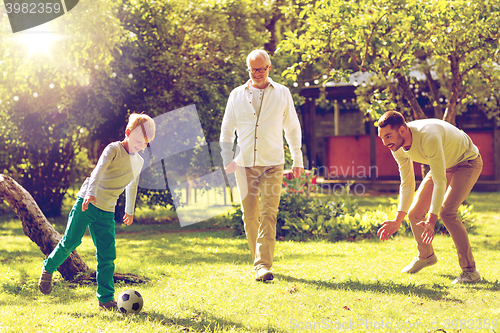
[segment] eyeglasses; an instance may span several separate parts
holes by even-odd
[[[252,68],[247,69],[248,72],[253,74],[257,73],[261,74],[265,72],[269,67],[270,66],[266,66],[266,67],[262,69],[263,68],[259,69],[250,69]]]

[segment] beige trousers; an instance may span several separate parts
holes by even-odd
[[[459,264],[463,271],[474,272],[476,267],[467,232],[464,226],[458,218],[457,213],[458,209],[462,202],[466,199],[477,180],[482,170],[483,164],[480,154],[476,159],[462,162],[457,165],[446,170],[447,184],[447,188],[440,213],[440,217],[451,236],[454,242],[458,254]],[[422,238],[423,227],[415,225],[419,222],[423,221],[430,207],[434,184],[432,180],[431,172],[429,172],[423,180],[419,187],[415,198],[409,211],[408,216],[414,236],[416,241],[419,254],[419,258],[424,259],[431,257],[434,253],[432,245],[423,243]]]
[[[244,226],[251,255],[254,261],[254,269],[266,268],[270,269],[273,262],[275,245],[276,233],[277,214],[280,200],[283,180],[283,165],[272,166],[238,167],[236,171],[236,177],[238,189],[240,195]]]

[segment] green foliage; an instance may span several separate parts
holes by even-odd
[[[117,15],[123,27],[131,38],[120,47],[122,51],[111,65],[119,77],[130,77],[128,89],[119,86],[116,90],[124,89],[119,105],[119,117],[105,126],[100,126],[92,137],[103,142],[111,141],[110,133],[124,132],[124,120],[129,113],[144,111],[153,117],[195,103],[206,141],[217,142],[220,134],[220,126],[230,91],[247,80],[245,60],[247,53],[265,42],[266,38],[263,27],[259,24],[261,15],[249,0],[227,1],[165,1],[125,0],[119,9]],[[151,207],[158,205],[173,207],[173,200],[167,184],[166,190],[140,189],[139,197]],[[199,174],[200,157],[196,153],[188,165]],[[173,123],[170,130],[175,132],[188,131],[189,127]],[[184,177],[187,170],[181,170],[181,176]],[[103,109],[105,105],[96,107]]]
[[[382,76],[374,76],[369,78],[368,82],[364,85],[359,85],[356,89],[356,99],[357,105],[362,112],[370,114],[374,119],[378,119],[384,113],[389,110],[394,110],[398,109],[403,114],[411,116],[411,108],[405,101],[400,94],[397,93],[397,83],[391,81]],[[417,83],[415,89],[419,89],[418,84]],[[410,116],[409,119],[413,118]]]
[[[134,41],[124,46],[123,60],[133,61],[131,72],[134,78],[134,90],[130,91],[126,107],[129,110],[145,110],[154,116],[191,104],[196,104],[207,141],[218,141],[223,113],[230,91],[247,80],[245,60],[247,54],[255,47],[264,43],[265,36],[262,30],[255,21],[256,17],[251,1],[246,0],[230,1],[152,1],[139,0],[125,2],[118,15],[125,29],[134,37]]]
[[[391,199],[390,205],[380,205],[374,209],[359,209],[348,185],[341,192],[329,197],[318,198],[315,194],[310,192],[315,190],[311,182],[312,177],[302,175],[300,179],[290,180],[284,179],[285,186],[281,199],[277,216],[277,238],[283,240],[296,240],[301,241],[317,239],[326,239],[332,241],[348,240],[352,241],[376,237],[377,232],[382,222],[392,219],[397,209],[396,199]],[[460,205],[458,213],[458,217],[469,232],[473,230],[477,216],[472,205]],[[241,208],[237,208],[235,213],[228,215],[229,223],[233,230],[235,235],[241,235],[245,233],[243,225]],[[408,236],[412,235],[411,227],[409,221],[405,218],[397,234],[402,234]],[[448,234],[447,229],[439,217],[435,227],[436,234]]]
[[[272,4],[260,3],[257,7],[249,0],[227,1],[141,1],[129,0],[105,1],[99,0],[79,4],[73,11],[47,25],[52,35],[62,37],[53,41],[47,54],[30,49],[30,44],[16,37],[0,39],[0,114],[3,124],[0,128],[0,145],[5,146],[0,152],[0,171],[10,175],[30,190],[47,215],[57,215],[60,211],[61,200],[70,183],[79,182],[88,175],[90,163],[95,163],[108,142],[123,139],[127,116],[132,112],[145,112],[153,117],[189,104],[196,104],[207,141],[218,141],[221,120],[229,92],[248,78],[245,68],[245,57],[252,49],[262,46],[268,38],[263,22],[265,14],[273,9]],[[141,197],[151,197],[152,205],[173,203],[168,191],[143,191]],[[8,33],[8,24],[1,24],[2,37]],[[4,11],[0,17],[3,23],[7,23],[7,17]],[[81,156],[82,152],[88,153],[88,162],[82,166],[86,159]]]
[[[342,196],[338,195],[336,200],[328,199],[319,199],[313,192],[317,190],[315,185],[311,184],[313,176],[313,172],[307,175],[302,174],[300,178],[289,180],[285,177],[284,180],[284,190],[280,202],[277,218],[277,225],[276,230],[278,239],[284,239],[305,240],[313,238],[329,238],[332,240],[349,239],[352,228],[348,226],[352,221],[349,214],[354,214],[356,210],[356,203],[346,194]],[[236,235],[244,234],[241,209],[239,206],[234,213],[229,215],[230,225],[233,229]],[[346,188],[344,193],[348,193],[348,188]],[[352,237],[357,237],[353,233]]]
[[[79,179],[82,172],[88,171],[88,163],[86,157],[82,156],[82,145],[88,133],[87,128],[91,128],[102,122],[106,115],[93,108],[87,108],[79,101],[90,99],[86,92],[101,89],[91,79],[97,77],[96,72],[103,72],[112,60],[115,48],[126,39],[119,23],[113,15],[113,4],[106,1],[83,2],[68,14],[46,25],[44,29],[49,32],[30,32],[15,34],[8,38],[0,38],[0,115],[2,122],[0,129],[0,146],[5,147],[0,154],[0,171],[10,175],[29,191],[47,216],[54,216],[60,214],[63,197],[70,184]],[[33,47],[44,43],[48,53]],[[2,24],[0,28],[3,37],[9,35]],[[0,18],[7,18],[4,11]],[[75,38],[63,38],[64,34]]]
[[[466,105],[480,103],[484,111],[492,117],[498,116],[500,73],[498,66],[500,32],[496,24],[500,17],[500,7],[495,0],[480,1],[446,0],[429,2],[384,0],[336,1],[310,1],[303,9],[304,24],[292,33],[288,33],[278,48],[281,53],[296,55],[299,59],[282,73],[296,81],[321,79],[322,83],[332,80],[337,82],[343,79],[348,82],[350,74],[357,71],[369,73],[387,82],[378,92],[388,95],[402,109],[410,109],[414,118],[426,117],[415,99],[423,89],[415,89],[418,80],[426,82],[429,101],[437,116],[453,123],[456,115],[466,111]],[[366,98],[376,105],[363,110],[372,112],[374,120],[391,105],[387,103],[379,103],[386,98]]]
[[[284,146],[284,150],[285,154],[284,155],[285,159],[284,168],[285,170],[289,170],[292,169],[293,161],[290,151],[289,147],[285,139],[286,138],[283,138]]]

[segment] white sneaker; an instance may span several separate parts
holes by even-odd
[[[414,259],[411,263],[401,270],[401,273],[411,273],[411,274],[419,272],[422,269],[429,266],[436,264],[438,260],[436,255],[435,254],[430,257],[431,258],[425,259],[421,259],[418,257],[414,258]]]
[[[261,268],[256,271],[255,276],[256,281],[263,281],[261,282],[273,280],[274,277],[273,272],[266,268]]]
[[[456,278],[452,283],[452,284],[465,283],[474,283],[480,281],[481,279],[479,272],[479,271],[476,270],[475,272],[462,272],[459,277]]]

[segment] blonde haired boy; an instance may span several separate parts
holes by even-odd
[[[76,247],[80,245],[83,235],[88,227],[96,249],[97,267],[97,290],[96,295],[99,301],[99,307],[110,309],[116,308],[116,302],[114,298],[114,260],[116,259],[114,211],[118,197],[125,189],[126,199],[125,214],[122,221],[127,225],[132,225],[139,177],[144,161],[138,152],[146,147],[148,143],[154,139],[155,133],[155,123],[150,117],[144,114],[132,114],[129,118],[124,140],[110,143],[104,150],[95,168],[89,177],[85,180],[78,193],[76,202],[69,215],[65,235],[44,262],[38,285],[41,292],[47,295],[52,291],[52,275]]]

